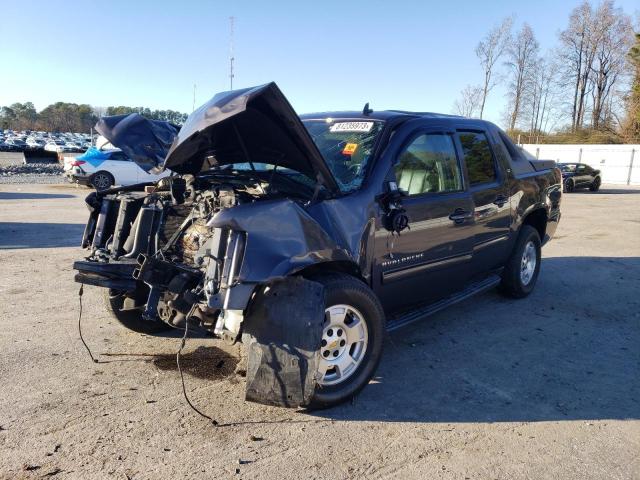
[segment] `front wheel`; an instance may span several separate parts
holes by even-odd
[[[564,182],[564,186],[563,191],[565,193],[570,193],[574,191],[575,189],[575,184],[573,180],[571,179],[569,179]]]
[[[366,285],[357,279],[346,275],[334,275],[313,280],[325,285],[325,319],[319,353],[319,366],[317,386],[309,408],[327,408],[348,400],[366,386],[374,374],[381,358],[384,335],[384,313],[377,297]]]
[[[163,332],[174,328],[159,320],[145,320],[142,316],[142,309],[124,309],[127,296],[125,292],[113,289],[108,289],[104,289],[104,302],[107,309],[118,322],[128,329],[137,333],[152,334]]]
[[[596,177],[591,184],[589,188],[589,190],[593,192],[597,192],[599,189],[601,185],[601,181],[600,177]]]
[[[523,298],[529,295],[534,289],[540,269],[541,257],[541,241],[537,230],[529,225],[523,225],[517,240],[516,245],[502,273],[501,290],[505,294],[514,298]]]

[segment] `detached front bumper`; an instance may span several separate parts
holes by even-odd
[[[75,261],[72,267],[79,272],[74,276],[75,282],[96,286],[125,291],[134,291],[136,288],[136,281],[133,277],[133,272],[138,266],[137,262],[117,263],[107,263],[91,261]]]

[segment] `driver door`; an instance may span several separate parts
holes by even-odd
[[[375,243],[375,256],[374,277],[379,283],[377,291],[386,311],[393,312],[419,304],[431,303],[463,288],[470,277],[474,232],[473,201],[465,186],[464,171],[457,151],[453,132],[425,126],[412,133],[396,155],[394,173],[398,187],[408,193],[401,201],[408,216],[410,228],[395,237],[382,228]]]

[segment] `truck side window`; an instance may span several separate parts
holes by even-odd
[[[406,191],[411,195],[416,195],[424,193],[441,193],[458,191],[462,190],[462,178],[452,137],[445,134],[422,134],[415,138],[400,154],[395,169],[396,178],[399,188]]]
[[[471,185],[483,184],[495,181],[497,177],[493,157],[490,149],[488,140],[485,134],[476,132],[459,132],[459,137],[462,147],[469,177],[469,181]]]

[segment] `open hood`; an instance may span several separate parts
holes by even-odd
[[[179,130],[178,126],[165,121],[150,120],[136,113],[131,114],[102,117],[94,128],[113,145],[121,150],[147,172],[153,170],[158,171],[162,166],[167,153]]]
[[[173,142],[164,162],[164,167],[180,173],[196,174],[216,166],[237,163],[265,163],[292,169],[320,182],[332,192],[338,192],[339,188],[331,172],[300,119],[274,82],[261,86],[219,93],[189,116]]]

